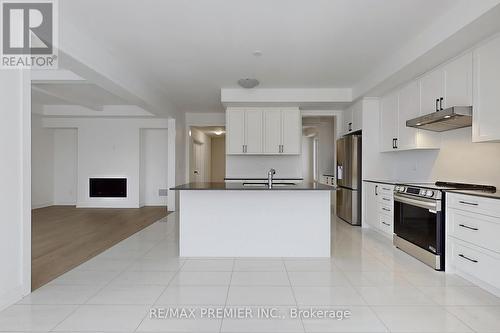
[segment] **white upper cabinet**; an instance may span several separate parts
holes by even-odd
[[[477,48],[474,52],[474,89],[473,93],[474,97],[473,110],[473,142],[500,141],[500,36],[496,38]]]
[[[301,154],[302,138],[302,126],[300,110],[296,109],[292,109],[290,110],[281,110],[282,127],[281,125],[282,133],[282,141],[281,154]]]
[[[362,130],[362,101],[359,101],[344,111],[343,115],[343,119],[342,134],[347,134]]]
[[[438,111],[444,107],[444,71],[440,68],[427,74],[420,79],[421,87],[421,114],[427,114]]]
[[[472,105],[473,78],[472,53],[467,53],[411,82],[405,86],[387,95],[381,99],[380,121],[381,141],[381,151],[389,151],[423,149],[440,149],[440,134],[435,132],[406,127],[406,121],[424,115],[454,106],[468,106]],[[500,97],[496,103],[500,103]]]
[[[473,69],[473,64],[472,53],[468,53],[447,64],[443,68],[445,82],[445,86],[443,108],[458,106],[472,106],[472,95],[473,79],[472,75]]]
[[[262,153],[263,135],[263,115],[261,110],[246,110],[245,113],[245,153],[250,154],[258,154]]]
[[[300,110],[297,108],[284,109],[272,108],[253,108],[249,109],[233,108],[228,108],[226,112],[226,125],[227,135],[226,144],[227,154],[244,154],[263,155],[267,154],[286,155],[295,155],[301,153],[302,124]]]
[[[418,130],[410,127],[406,127],[406,121],[410,119],[418,117],[420,114],[420,86],[419,81],[414,81],[401,89],[399,93],[399,110],[397,119],[398,127],[397,125],[398,131],[397,140],[395,146],[399,149],[403,150],[410,149],[417,147],[418,142],[417,141]]]
[[[396,140],[398,136],[397,124],[398,116],[398,96],[397,92],[393,92],[381,98],[380,107],[380,148],[382,152],[392,151],[396,149]]]
[[[383,152],[405,150],[428,149],[439,149],[440,139],[438,133],[406,127],[406,121],[432,111],[423,112],[423,103],[428,99],[424,99],[422,92],[422,81],[416,80],[411,82],[399,90],[397,90],[385,96],[381,99],[380,110],[380,150]],[[432,76],[425,76],[428,88],[431,81]],[[437,102],[438,108],[441,101],[437,97]]]
[[[282,140],[281,135],[281,130],[279,130],[281,127],[281,110],[266,110],[264,113],[264,153],[271,154],[276,154],[280,153],[281,149],[281,144]]]
[[[240,154],[245,152],[245,110],[233,110],[226,113],[226,149],[228,154]]]
[[[421,78],[421,115],[426,114],[445,109],[446,108],[456,106],[468,106],[472,105],[472,71],[473,67],[472,60],[472,53],[468,53],[438,68],[427,74]]]

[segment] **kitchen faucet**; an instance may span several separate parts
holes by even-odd
[[[273,178],[273,177],[276,172],[277,171],[273,168],[271,168],[268,172],[268,188],[272,188]]]

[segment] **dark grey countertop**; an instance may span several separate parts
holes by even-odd
[[[335,190],[335,187],[325,185],[318,183],[297,183],[296,185],[286,186],[281,186],[277,185],[270,189],[266,186],[245,186],[241,183],[210,182],[197,182],[193,183],[189,183],[177,186],[170,190],[180,190],[178,191],[187,190],[261,190],[259,191],[266,190],[276,191],[285,190],[318,190],[331,191]]]
[[[399,184],[409,183],[411,182],[399,180],[391,180],[373,179],[363,179],[363,181],[375,183],[388,184],[394,185]]]
[[[483,197],[487,198],[500,199],[500,193],[499,191],[493,192],[477,191],[469,190],[445,190],[445,192],[451,193],[455,193],[473,196]]]
[[[231,177],[226,177],[228,178],[224,178],[224,180],[233,180],[240,181],[238,180],[245,181],[245,180],[252,181],[257,181],[261,180],[263,181],[267,181],[267,177],[258,178],[248,177],[250,178]],[[283,181],[281,180],[290,181],[294,180],[298,181],[302,181],[304,179],[302,178],[286,178],[274,177],[273,179],[276,181]]]

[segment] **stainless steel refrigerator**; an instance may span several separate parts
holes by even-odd
[[[361,135],[347,135],[337,140],[337,180],[336,203],[337,216],[349,223],[353,225],[361,225],[361,160],[361,145],[362,139]]]

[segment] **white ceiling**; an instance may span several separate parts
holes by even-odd
[[[108,92],[95,84],[88,83],[62,82],[56,83],[32,83],[32,101],[34,104],[45,105],[76,105],[101,107],[108,105],[125,105],[130,104],[121,98]]]
[[[155,85],[159,87],[182,112],[208,112],[221,111],[220,88],[236,87],[236,81],[243,77],[257,77],[261,82],[260,88],[299,88],[352,87],[409,39],[425,29],[436,18],[455,4],[455,0],[242,0],[135,0],[73,0],[60,2],[62,29],[66,20],[87,32],[109,52],[137,69]],[[262,56],[256,58],[252,53],[256,50],[262,51]]]

